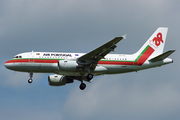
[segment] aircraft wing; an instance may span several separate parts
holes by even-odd
[[[124,38],[125,40],[126,36],[127,35],[125,35],[121,37],[117,37],[101,46],[90,52],[82,56],[77,59],[77,63],[81,65],[89,65],[93,64],[97,65],[98,61],[103,58],[109,53],[112,51],[115,51],[113,50],[117,47],[116,45],[118,42]]]

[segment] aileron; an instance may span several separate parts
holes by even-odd
[[[96,61],[97,64],[99,60],[103,58],[105,57],[103,56],[105,56],[112,51],[115,51],[113,50],[117,47],[116,45],[119,41],[123,39],[125,37],[117,37],[112,40],[99,47],[92,51],[84,55],[77,59],[77,63],[80,64],[85,64],[83,65],[91,64],[91,62],[83,62],[83,63],[80,61],[92,61],[93,64],[93,61]]]

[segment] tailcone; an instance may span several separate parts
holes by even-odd
[[[173,63],[173,59],[169,58],[167,58],[163,60],[163,63],[166,64]]]

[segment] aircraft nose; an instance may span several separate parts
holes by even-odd
[[[12,64],[11,62],[10,64],[8,60],[7,63],[6,61],[4,65],[7,69],[11,69],[12,68]]]
[[[7,68],[9,68],[9,67],[8,63],[6,63],[3,65]]]

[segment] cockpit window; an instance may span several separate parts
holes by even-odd
[[[13,58],[22,58],[22,56],[16,56]]]

